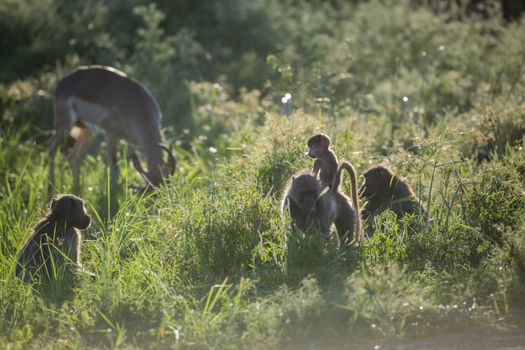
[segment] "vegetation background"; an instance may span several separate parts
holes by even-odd
[[[154,348],[199,349],[356,348],[460,331],[482,332],[524,330],[525,309],[525,20],[504,21],[498,1],[475,7],[460,2],[388,1],[203,0],[157,1],[0,0],[0,348]],[[14,278],[16,254],[48,202],[45,144],[52,131],[52,95],[56,81],[76,66],[98,63],[117,67],[145,84],[157,98],[164,114],[163,129],[167,142],[174,144],[180,167],[173,178],[154,195],[141,195],[128,190],[128,185],[142,181],[126,160],[133,146],[122,147],[118,213],[109,221],[107,213],[107,171],[100,141],[83,164],[82,191],[95,222],[84,234],[83,259],[86,268],[99,276],[95,281],[80,277],[74,284],[63,278],[26,285]],[[280,216],[281,192],[292,173],[313,165],[304,155],[306,138],[319,131],[331,135],[337,157],[351,161],[361,174],[372,164],[385,163],[411,182],[433,218],[427,223],[410,216],[398,223],[388,212],[381,217],[377,231],[348,251],[314,237],[302,238],[290,233],[287,219]],[[69,166],[62,155],[63,160],[57,185],[60,193],[71,189]],[[290,92],[295,110],[289,117],[282,114],[281,97]]]

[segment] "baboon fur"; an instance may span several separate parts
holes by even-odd
[[[407,213],[421,214],[426,217],[426,212],[417,199],[411,187],[408,183],[392,173],[388,168],[381,166],[376,166],[363,173],[364,181],[359,191],[360,196],[368,200],[362,211],[362,219],[365,220],[378,216],[386,210],[391,210],[400,218]]]
[[[357,212],[352,206],[348,198],[343,194],[338,191],[332,192],[330,188],[323,188],[317,178],[311,172],[302,172],[293,176],[284,193],[281,208],[283,213],[289,212],[295,228],[302,232],[307,232],[312,229],[316,229],[320,231],[323,238],[330,239],[332,235],[330,231],[332,224],[335,224],[341,244],[347,245],[349,241],[348,237],[353,237],[355,241],[356,232]]]
[[[308,140],[307,145],[309,147],[308,156],[315,159],[314,163],[313,172],[315,177],[319,176],[322,188],[332,185],[336,173],[338,169],[338,160],[336,155],[330,148],[331,140],[326,134],[318,134],[313,136]]]
[[[36,275],[49,279],[54,276],[54,270],[58,270],[61,266],[66,265],[69,271],[82,271],[81,256],[81,236],[78,229],[87,229],[91,222],[91,218],[86,211],[83,200],[73,195],[67,194],[57,196],[51,201],[48,212],[42,220],[38,222],[33,232],[26,240],[17,258],[16,275],[25,282],[29,282]]]

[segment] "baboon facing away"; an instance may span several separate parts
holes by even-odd
[[[341,244],[347,245],[349,241],[348,237],[352,236],[354,241],[359,239],[359,228],[357,212],[351,204],[346,196],[338,191],[333,192],[330,188],[324,188],[313,174],[307,172],[303,172],[293,176],[284,193],[281,207],[283,213],[289,211],[294,226],[300,231],[305,232],[312,228],[320,230],[322,237],[326,239],[330,239],[331,235],[330,231],[332,224],[335,224]]]
[[[315,159],[314,164],[313,173],[316,178],[319,174],[319,177],[323,189],[327,186],[331,186],[338,168],[338,161],[336,155],[330,148],[330,138],[324,134],[318,134],[313,136],[308,140],[307,145],[309,147],[308,156]]]
[[[427,216],[426,212],[417,199],[410,185],[405,181],[396,176],[388,169],[382,166],[375,166],[364,173],[364,181],[359,191],[360,195],[368,200],[364,207],[362,213],[363,220],[378,216],[387,209],[391,210],[400,218],[407,213],[421,214]]]
[[[79,230],[88,228],[91,222],[91,218],[86,211],[83,200],[73,195],[68,194],[55,197],[50,204],[49,211],[46,215],[36,226],[33,233],[28,237],[19,254],[17,260],[16,273],[24,282],[28,282],[36,275],[49,279],[54,276],[54,272],[64,265],[71,271],[82,271],[81,258],[81,238]]]

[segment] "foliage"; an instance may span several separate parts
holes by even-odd
[[[0,2],[0,50],[0,191],[0,342],[10,348],[163,348],[220,349],[343,348],[384,344],[461,330],[499,331],[523,327],[525,304],[525,118],[524,21],[503,23],[496,8],[484,18],[459,18],[449,9],[433,9],[404,0],[384,1],[194,1],[7,1]],[[93,281],[86,277],[23,284],[14,276],[17,253],[48,202],[45,142],[51,130],[53,88],[59,78],[79,64],[110,64],[134,76],[152,91],[164,111],[163,127],[166,143],[174,144],[179,168],[166,185],[151,193],[130,191],[129,186],[142,180],[127,162],[132,145],[121,148],[118,211],[111,219],[107,211],[108,175],[102,144],[92,150],[83,164],[81,189],[95,223],[83,233],[83,263],[97,278]],[[376,163],[386,164],[410,183],[430,215],[428,220],[413,214],[399,219],[390,212],[383,213],[362,243],[344,249],[334,240],[291,232],[288,215],[281,213],[281,195],[291,175],[313,165],[304,154],[308,137],[321,131],[330,135],[336,155],[353,163],[360,174]],[[66,156],[58,154],[57,188],[62,192],[70,191],[72,180]],[[294,111],[285,117],[280,98],[290,92]],[[348,181],[344,179],[343,192],[350,193]]]

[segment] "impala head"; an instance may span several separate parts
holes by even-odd
[[[167,154],[167,159],[165,162],[162,156],[158,160],[154,159],[150,159],[148,163],[148,168],[146,172],[140,162],[140,161],[135,153],[131,154],[131,159],[135,168],[143,177],[148,183],[156,187],[162,184],[166,178],[172,176],[175,170],[176,166],[176,160],[172,152],[172,148],[171,146],[168,148],[160,144],[157,146],[161,151],[165,151]]]

